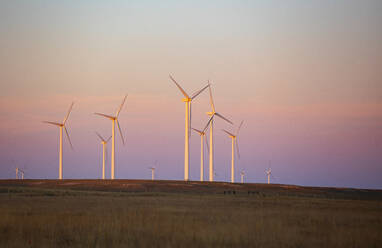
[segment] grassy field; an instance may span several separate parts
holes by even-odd
[[[382,191],[370,191],[322,188],[295,188],[298,186],[266,185],[257,185],[205,184],[195,183],[195,190],[190,189],[190,184],[182,182],[160,182],[156,184],[148,181],[119,181],[120,185],[98,181],[83,181],[67,180],[66,184],[52,180],[48,181],[26,180],[22,182],[9,180],[0,182],[0,247],[347,247],[382,247]]]

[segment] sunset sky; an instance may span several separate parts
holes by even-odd
[[[114,114],[126,93],[130,95],[120,115],[120,123],[126,139],[126,146],[117,136],[116,163],[116,178],[151,179],[151,172],[148,168],[158,159],[156,179],[183,179],[184,164],[184,105],[181,94],[169,78],[169,73],[191,94],[211,81],[216,110],[234,122],[232,126],[219,119],[215,123],[215,167],[218,181],[230,181],[231,141],[220,129],[235,130],[240,121],[245,120],[239,138],[241,158],[236,164],[236,181],[240,180],[239,170],[245,169],[247,182],[264,183],[266,179],[265,171],[270,160],[275,183],[305,185],[368,188],[382,188],[382,1],[330,0],[312,1],[54,1],[5,0],[0,2],[0,178],[14,178],[15,167],[25,168],[25,178],[58,178],[58,128],[45,124],[40,121],[62,121],[72,101],[76,102],[67,125],[75,150],[71,151],[68,142],[64,137],[64,178],[101,178],[101,146],[94,132],[107,136],[111,135],[111,121],[95,116],[94,112]],[[207,90],[194,101],[192,126],[199,129],[206,124],[208,117],[205,112],[210,111]],[[200,154],[200,138],[193,133],[190,144],[190,176],[192,180],[199,180]],[[205,151],[205,179],[208,178],[207,155]],[[107,161],[106,174],[110,178],[110,161]]]

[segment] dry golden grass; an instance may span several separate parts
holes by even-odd
[[[378,200],[351,200],[288,196],[235,194],[228,195],[213,193],[208,194],[178,193],[157,193],[107,192],[33,188],[6,186],[0,186],[0,247],[347,247],[382,247],[382,202]]]

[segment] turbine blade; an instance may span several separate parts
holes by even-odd
[[[236,136],[231,133],[223,129],[221,130],[223,131],[229,135],[230,136],[234,137]]]
[[[208,138],[207,136],[206,136],[204,137],[207,149],[208,155],[210,151],[209,147]]]
[[[234,124],[232,122],[220,114],[218,113],[216,113],[214,114],[226,121],[230,123],[230,124]]]
[[[204,129],[203,128],[203,132],[205,132],[212,120],[214,116],[213,114],[207,123]]]
[[[210,102],[212,110],[212,112],[215,112],[215,109],[213,100],[211,86],[209,82],[208,81],[209,88]]]
[[[239,146],[238,143],[237,138],[235,138],[236,147],[238,156],[239,160],[240,158]]]
[[[124,139],[119,123],[118,119],[117,122],[116,120],[119,131],[122,141],[123,145],[125,145]]]
[[[72,143],[70,139],[70,137],[68,133],[67,129],[64,125],[64,129],[67,137],[72,150],[74,150]]]
[[[236,136],[238,136],[240,130],[244,121],[242,120],[240,124],[236,133]]]
[[[191,98],[175,80],[171,75],[169,75],[170,79],[174,82],[179,89],[186,98]]]
[[[44,123],[50,124],[58,126],[61,126],[62,124],[55,122],[45,121],[41,121]]]
[[[118,110],[116,114],[117,119],[118,117],[120,112],[126,100],[128,95],[126,94]]]
[[[191,99],[193,100],[195,98],[200,94],[208,87],[209,87],[209,84],[203,88],[192,95]]]
[[[65,118],[64,117],[63,124],[65,125],[66,122],[68,118],[74,104],[74,102],[72,102],[72,103]]]
[[[106,143],[108,143],[112,137],[111,135],[106,141]]]
[[[101,141],[105,142],[105,141],[101,135],[97,132],[95,132],[97,136],[101,139]]]
[[[115,117],[108,115],[100,113],[93,113],[96,115],[102,116],[112,120],[116,118]]]

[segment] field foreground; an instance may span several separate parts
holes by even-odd
[[[185,182],[181,181],[111,180],[0,180],[0,247],[382,247],[382,191],[350,189],[305,187],[286,185],[245,184]]]

